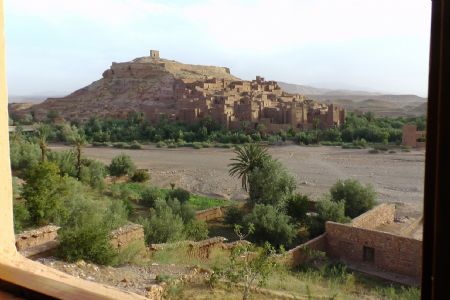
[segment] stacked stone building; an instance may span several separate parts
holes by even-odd
[[[186,83],[185,87],[177,91],[177,98],[176,105],[177,109],[176,120],[188,123],[194,123],[207,116],[228,128],[233,129],[239,128],[244,123],[257,125],[262,124],[270,131],[277,131],[291,128],[296,129],[327,128],[339,126],[345,121],[345,110],[332,104],[328,105],[318,103],[307,99],[303,96],[298,94],[289,94],[283,91],[275,81],[266,81],[258,75],[255,80],[249,81],[240,80],[236,81],[224,79],[211,78],[200,81]]]

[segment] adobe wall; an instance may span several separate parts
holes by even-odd
[[[223,216],[223,212],[221,207],[216,207],[214,208],[207,209],[205,210],[197,211],[196,214],[196,220],[201,220],[206,221],[213,220],[219,218]]]
[[[353,219],[351,223],[352,226],[355,227],[370,229],[374,229],[383,224],[390,223],[394,222],[395,214],[395,204],[383,203],[374,208],[359,216]]]
[[[16,235],[16,241],[15,243],[17,250],[22,252],[34,247],[41,246],[49,242],[52,242],[56,240],[58,236],[57,232],[60,227],[52,225],[49,225],[32,230],[26,231],[22,233]]]
[[[422,241],[385,232],[355,227],[349,225],[332,222],[326,222],[327,244],[327,254],[331,257],[339,259],[345,262],[367,265],[375,267],[385,271],[401,274],[419,279],[421,275]],[[369,247],[374,249],[374,259],[373,263],[363,261],[363,246]]]
[[[114,248],[119,250],[124,248],[134,242],[142,242],[143,246],[145,239],[144,234],[144,230],[142,225],[136,224],[131,223],[123,226],[115,230],[110,233],[110,242]]]
[[[408,125],[404,125],[402,131],[402,145],[412,147],[416,147],[417,143],[417,136],[416,131],[417,133],[417,129],[416,125],[406,124]]]
[[[293,267],[303,263],[308,259],[308,254],[310,250],[320,251],[325,253],[327,249],[327,233],[325,233],[315,238],[288,251],[287,251],[285,259],[287,259],[289,265]]]

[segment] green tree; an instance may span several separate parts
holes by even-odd
[[[344,201],[345,205],[345,214],[350,217],[354,218],[367,211],[374,207],[376,203],[376,193],[371,185],[363,186],[358,180],[348,179],[344,181],[339,180],[336,184],[331,187],[330,192],[331,196],[331,200],[336,202],[340,201]]]
[[[295,220],[297,221],[301,221],[305,219],[309,206],[309,200],[308,196],[300,194],[295,194],[288,197],[288,198],[286,202],[286,210],[287,214]]]
[[[260,163],[262,164],[255,168],[248,174],[249,191],[250,201],[251,205],[260,204],[265,204],[283,207],[287,198],[291,196],[296,187],[295,179],[288,172],[280,162],[276,160],[268,159]]]
[[[205,221],[199,220],[192,220],[186,224],[184,229],[184,233],[187,239],[197,241],[202,240],[208,238],[208,226]]]
[[[148,244],[153,243],[163,243],[176,241],[184,239],[184,226],[182,218],[178,215],[174,214],[172,210],[165,202],[161,202],[156,208],[151,208],[149,217],[145,219],[141,219],[140,222],[144,227],[145,239]]]
[[[311,236],[314,237],[321,234],[325,231],[325,223],[328,221],[343,223],[348,223],[351,219],[345,216],[345,205],[344,201],[339,201],[337,202],[330,200],[329,194],[316,203],[316,208],[317,216],[312,217],[309,229]]]
[[[62,211],[65,210],[64,205],[57,193],[57,187],[60,181],[59,170],[55,164],[45,161],[28,169],[25,175],[26,182],[23,187],[22,195],[26,200],[26,207],[30,214],[30,219],[33,224],[40,225],[44,225],[55,220]]]
[[[109,171],[112,176],[117,176],[117,177],[125,175],[129,175],[133,174],[136,168],[136,167],[130,156],[129,156],[125,154],[121,154],[113,158],[109,166]]]
[[[297,233],[295,225],[291,223],[291,218],[281,210],[269,205],[257,204],[252,211],[252,212],[244,217],[244,224],[254,224],[254,232],[251,238],[262,243],[267,241],[273,245],[284,246],[290,245]]]
[[[37,134],[38,143],[41,150],[41,162],[45,161],[46,157],[47,148],[48,148],[47,144],[47,140],[49,136],[51,133],[51,128],[49,125],[45,124],[40,124],[37,128],[36,132]]]
[[[233,163],[229,164],[229,172],[230,176],[236,176],[241,179],[242,183],[242,187],[247,191],[249,186],[248,177],[249,173],[253,171],[256,168],[260,167],[264,162],[270,158],[270,156],[267,152],[267,149],[257,144],[251,144],[253,143],[241,146],[237,146],[234,152],[236,154],[236,158],[232,158]]]
[[[86,145],[87,141],[84,131],[79,129],[73,128],[71,133],[68,138],[69,142],[74,146],[76,152],[76,156],[77,160],[76,159],[77,179],[81,179],[82,157],[82,148]]]

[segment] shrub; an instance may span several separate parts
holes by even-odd
[[[331,196],[331,200],[336,202],[340,201],[344,201],[345,205],[345,214],[352,218],[356,217],[365,212],[373,208],[376,203],[376,194],[372,186],[370,185],[363,186],[359,181],[350,179],[343,181],[339,180],[335,185],[331,187],[330,192]]]
[[[39,162],[41,155],[40,149],[37,144],[22,140],[17,141],[11,141],[10,146],[10,152],[11,168],[14,170],[22,170],[27,169],[34,165],[35,165]]]
[[[49,161],[55,163],[59,168],[61,176],[62,175],[68,175],[74,177],[77,175],[76,163],[77,163],[76,153],[72,150],[68,150],[64,151],[52,151],[47,153],[47,157]]]
[[[291,218],[283,212],[270,205],[256,204],[252,212],[244,217],[244,224],[254,224],[254,232],[252,236],[253,239],[258,242],[268,242],[274,245],[280,246],[283,245],[290,245],[296,235],[296,227],[291,222]]]
[[[139,202],[142,205],[148,207],[155,207],[157,199],[159,199],[161,196],[160,190],[154,187],[148,187],[144,189],[144,190],[141,194],[141,198]]]
[[[137,150],[138,149],[142,149],[142,145],[136,141],[134,141],[129,145],[129,149],[133,149]]]
[[[309,204],[309,199],[306,195],[296,194],[291,196],[287,199],[286,206],[286,208],[287,214],[295,220],[300,221],[305,219]]]
[[[367,143],[365,139],[357,139],[359,140],[355,140],[354,139],[353,144],[355,147],[359,147],[359,149],[362,149],[367,147]]]
[[[57,192],[57,188],[60,181],[59,170],[57,166],[50,162],[42,162],[28,169],[25,175],[26,182],[23,187],[23,191],[22,195],[26,200],[26,207],[29,211],[32,224],[40,225],[44,225],[54,221],[60,215],[62,215],[65,208],[63,203]]]
[[[234,205],[226,209],[225,215],[224,218],[224,223],[229,225],[242,224],[242,223],[244,216],[244,212],[236,205]]]
[[[161,148],[166,146],[166,143],[162,141],[161,141],[157,143],[156,146],[157,148]]]
[[[330,200],[328,195],[321,200],[316,203],[317,216],[312,218],[310,221],[310,230],[311,238],[321,234],[325,231],[325,222],[330,221],[344,223],[351,221],[349,218],[345,216],[345,205],[344,201],[340,201],[336,202]]]
[[[368,151],[370,154],[378,154],[379,152],[380,151],[376,149],[372,149]]]
[[[110,243],[109,236],[109,228],[105,227],[102,222],[94,221],[86,221],[80,226],[69,228],[62,228],[60,232],[60,244],[58,248],[58,255],[66,261],[71,262],[81,259],[100,264],[111,264],[115,256],[115,252]]]
[[[200,143],[193,143],[193,148],[196,149],[202,149],[203,147],[204,146]]]
[[[188,202],[182,203],[175,198],[176,199],[173,199],[169,198],[166,203],[171,208],[173,213],[181,217],[185,225],[186,224],[195,219],[195,211],[193,207],[188,203],[186,203]]]
[[[135,182],[145,182],[149,180],[150,178],[150,176],[147,170],[141,169],[137,169],[139,170],[136,170],[131,178],[132,181]]]
[[[136,168],[133,162],[129,156],[125,154],[121,154],[113,158],[109,166],[109,171],[112,176],[120,176],[133,174]]]
[[[187,239],[197,241],[205,239],[208,237],[208,227],[205,221],[199,220],[193,220],[186,224],[184,231]]]
[[[29,225],[30,215],[24,203],[20,202],[14,201],[13,207],[14,225],[14,229],[15,233],[19,233],[20,232]]]
[[[286,170],[279,161],[270,159],[263,161],[262,166],[256,168],[248,175],[250,202],[252,205],[257,204],[266,204],[276,206],[283,206],[286,200],[292,193],[295,189],[296,186],[294,178]]]
[[[167,195],[168,198],[173,199],[177,199],[182,203],[188,202],[191,196],[190,192],[184,189],[180,188],[175,188],[177,189],[170,190],[168,194]]]
[[[146,243],[162,243],[171,242],[183,239],[184,236],[183,231],[184,227],[182,218],[179,216],[173,213],[171,208],[167,205],[162,204],[150,209],[150,214],[149,218],[145,219],[141,219],[140,222],[144,227],[145,237]]]
[[[107,174],[107,170],[106,166],[102,163],[98,161],[89,159],[83,159],[81,168],[80,173],[80,180],[84,183],[89,184],[91,187],[103,190],[105,186],[104,180]]]
[[[114,184],[110,186],[112,196],[115,198],[123,200],[135,201],[136,202],[141,200],[141,193],[133,189],[127,184]]]
[[[114,143],[113,146],[114,148],[125,149],[129,148],[129,145],[127,143],[121,142],[116,142],[118,143]]]
[[[97,147],[109,147],[109,143],[105,142],[94,142],[96,141],[92,142],[92,146]]]

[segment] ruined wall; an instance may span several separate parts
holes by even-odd
[[[143,226],[138,224],[128,224],[121,227],[111,232],[110,237],[110,241],[112,245],[115,249],[119,249],[119,250],[124,248],[132,243],[136,242],[144,244],[144,233]]]
[[[312,250],[326,252],[327,248],[327,234],[325,233],[311,240],[292,249],[287,252],[285,259],[287,259],[288,264],[292,266],[296,266],[300,264],[305,262],[308,258],[308,253]]]
[[[46,243],[56,240],[58,235],[57,232],[60,227],[55,226],[51,225],[46,225],[48,226],[41,227],[33,230],[25,231],[21,233],[16,235],[16,242],[15,244],[18,251],[23,251],[36,246],[40,246]]]
[[[394,222],[395,214],[395,204],[383,203],[370,210],[363,214],[357,217],[352,220],[351,225],[354,227],[364,228],[369,229],[373,229],[383,224],[390,223]]]
[[[389,233],[362,228],[354,227],[349,225],[332,222],[326,222],[327,244],[327,254],[331,257],[339,259],[345,262],[373,266],[385,271],[401,274],[419,279],[421,275],[422,242],[418,240],[396,235]],[[364,257],[364,248],[373,251],[373,256],[370,260]]]
[[[198,211],[196,213],[196,219],[199,220],[207,221],[219,218],[223,216],[223,212],[221,207],[217,207],[208,209],[204,210]]]

